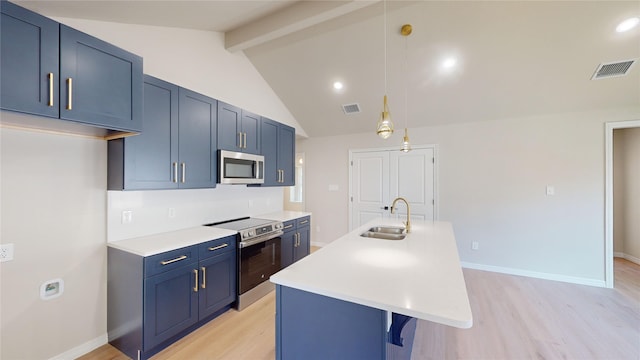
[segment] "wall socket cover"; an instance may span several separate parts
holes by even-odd
[[[46,300],[50,300],[61,296],[64,290],[64,282],[61,278],[49,280],[42,284],[40,288],[40,295],[41,299]]]
[[[1,244],[0,247],[0,262],[10,261],[13,260],[14,256],[14,246],[13,242],[8,244]]]

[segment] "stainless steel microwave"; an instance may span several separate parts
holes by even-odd
[[[264,183],[264,156],[223,150],[219,150],[219,162],[218,183],[223,184],[260,184]]]

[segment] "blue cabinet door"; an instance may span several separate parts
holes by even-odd
[[[310,226],[302,226],[304,227],[299,227],[297,231],[298,235],[298,242],[295,248],[294,258],[294,262],[299,260],[303,258],[308,255],[309,255],[310,251]]]
[[[143,125],[145,130],[139,135],[108,141],[108,189],[115,190],[171,189],[178,187],[178,98],[179,88],[175,85],[150,76],[144,75]]]
[[[296,239],[297,235],[295,229],[290,231],[285,231],[281,238],[281,265],[283,269],[294,263],[295,249]]]
[[[0,34],[0,108],[15,111],[57,118],[59,106],[59,23],[8,2],[2,0],[1,5]]]
[[[203,319],[228,305],[234,302],[236,298],[236,251],[228,251],[218,255],[214,256],[208,259],[200,261],[199,265],[201,273],[201,288],[199,292],[199,319]]]
[[[294,163],[295,155],[295,129],[286,125],[280,124],[278,136],[278,168],[282,170],[281,181],[280,186],[291,186],[295,185],[295,167]]]
[[[279,186],[278,158],[278,141],[277,141],[279,130],[279,123],[262,117],[261,130],[261,153],[265,158],[265,178],[263,186]]]
[[[179,137],[178,141],[179,151],[179,170],[179,188],[215,188],[217,179],[217,156],[216,139],[217,117],[217,101],[201,94],[180,87],[179,92]]]
[[[233,151],[241,151],[240,145],[242,140],[241,127],[241,109],[235,106],[221,102],[218,103],[217,141],[218,149]]]
[[[259,115],[254,114],[247,111],[243,110],[241,119],[243,138],[243,147],[242,151],[245,152],[255,154],[260,154],[261,147],[260,146],[260,131],[261,119]]]
[[[108,43],[64,25],[60,25],[60,118],[116,130],[140,132],[142,128],[142,58]]]
[[[219,102],[218,107],[218,120],[217,131],[218,149],[256,154],[260,154],[260,116],[254,114],[235,106],[223,102]]]
[[[194,324],[198,321],[197,262],[144,279],[143,322],[144,324],[143,351],[148,351]]]

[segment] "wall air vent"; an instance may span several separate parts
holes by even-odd
[[[358,113],[362,112],[361,111],[359,105],[360,104],[354,103],[350,104],[346,104],[342,105],[343,112],[347,115]]]
[[[637,59],[608,63],[604,63],[599,65],[591,79],[593,80],[598,79],[606,78],[623,76],[627,75],[629,71]]]

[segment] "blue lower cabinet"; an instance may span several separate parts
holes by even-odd
[[[392,337],[388,331],[387,312],[382,310],[300,290],[278,285],[276,289],[276,359],[319,359],[365,359],[369,360],[400,359],[410,360],[416,319],[410,318],[403,324],[392,324],[391,328],[400,334],[395,336],[396,344],[391,343]]]
[[[296,262],[306,256],[310,254],[310,216],[309,216],[287,221],[283,223],[284,234],[282,236],[281,256],[282,266],[284,268]]]
[[[199,314],[201,320],[213,314],[225,306],[235,301],[236,293],[236,256],[235,252],[228,251],[224,253],[199,262],[200,270],[202,276],[199,294]]]
[[[229,309],[236,300],[236,239],[234,235],[200,244],[174,250],[152,256],[144,257],[113,248],[108,248],[108,335],[109,343],[130,357],[136,359],[147,359],[187,334]]]
[[[144,279],[144,348],[149,349],[153,348],[193,325],[198,321],[198,290],[195,286],[198,274],[196,269],[197,263],[192,263],[177,269]]]

